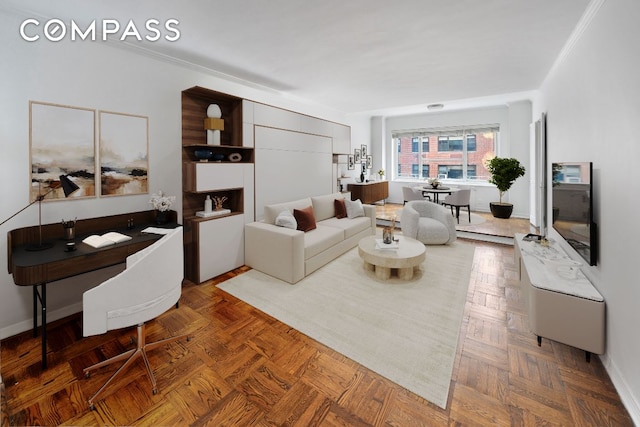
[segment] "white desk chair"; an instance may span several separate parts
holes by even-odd
[[[124,360],[124,363],[88,401],[90,409],[94,410],[94,403],[97,397],[104,392],[111,381],[139,358],[143,359],[152,387],[153,394],[157,393],[156,381],[147,358],[146,352],[187,336],[177,336],[153,343],[146,344],[145,323],[161,314],[176,304],[180,298],[183,278],[183,227],[177,227],[150,246],[127,257],[125,270],[96,287],[83,293],[83,336],[88,336],[106,333],[107,331],[137,325],[137,344],[136,348],[84,369],[85,376],[89,377],[91,371]]]

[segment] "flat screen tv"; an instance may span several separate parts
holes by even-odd
[[[593,192],[592,185],[593,170],[591,162],[558,162],[552,164],[552,226],[567,242],[571,247],[591,265],[597,265],[597,234],[596,225],[593,218]]]

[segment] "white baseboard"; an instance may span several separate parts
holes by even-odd
[[[613,362],[605,355],[607,354],[599,356],[606,370],[609,375],[614,386],[623,404],[629,413],[635,425],[640,426],[640,403],[637,397],[633,395],[633,393],[624,377]]]
[[[29,319],[1,328],[0,331],[0,339],[4,339],[18,334],[23,332],[32,330],[33,326],[33,319]],[[47,322],[48,324],[56,320],[78,313],[82,311],[82,303],[80,302],[47,313]],[[38,315],[38,325],[41,325],[41,317]]]

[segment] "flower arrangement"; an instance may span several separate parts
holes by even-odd
[[[377,172],[381,179],[383,177],[385,173],[384,169],[379,169],[381,170],[377,170],[379,171]]]
[[[173,203],[175,202],[176,198],[175,196],[168,196],[164,194],[162,190],[157,193],[153,194],[149,202],[155,210],[162,212],[168,211]]]
[[[440,183],[438,179],[436,178],[429,178],[427,181],[434,189],[438,187]]]

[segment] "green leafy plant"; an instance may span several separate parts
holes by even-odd
[[[518,177],[519,178],[525,174],[525,169],[516,158],[506,158],[494,157],[486,162],[486,166],[491,176],[489,182],[495,185],[499,191],[500,203],[501,205],[504,192],[508,191]]]

